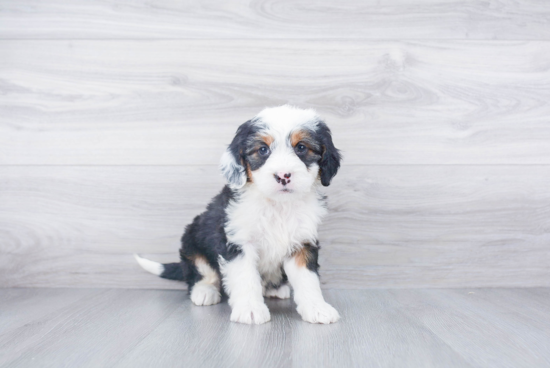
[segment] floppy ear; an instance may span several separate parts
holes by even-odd
[[[253,125],[252,121],[247,121],[239,127],[234,138],[222,156],[220,162],[220,169],[223,175],[232,189],[240,189],[246,184],[247,180],[246,170],[244,165],[246,141],[253,129]]]
[[[332,178],[336,175],[339,168],[340,167],[341,155],[338,149],[333,144],[330,130],[324,122],[318,123],[317,132],[322,148],[322,156],[319,162],[321,184],[324,186],[329,186]]]
[[[231,149],[231,146],[229,146],[222,156],[220,162],[220,169],[223,175],[226,179],[229,185],[233,189],[240,189],[245,185],[247,180],[245,168],[240,164],[236,161],[240,158],[234,156]]]

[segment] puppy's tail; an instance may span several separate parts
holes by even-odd
[[[166,279],[174,280],[185,281],[184,270],[187,266],[185,263],[172,263],[164,264],[149,260],[138,255],[134,253],[134,256],[140,266],[147,271],[151,273]]]

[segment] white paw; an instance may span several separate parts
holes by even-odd
[[[323,301],[324,302],[311,303],[303,304],[297,307],[297,312],[301,315],[303,320],[312,323],[316,323],[327,324],[337,322],[340,318],[339,313],[332,306],[327,303]]]
[[[273,298],[286,299],[290,298],[291,291],[289,285],[286,284],[281,286],[277,289],[271,288],[266,290],[264,295],[267,297]]]
[[[191,299],[194,304],[200,306],[204,306],[216,304],[221,301],[221,297],[220,293],[216,287],[212,285],[208,284],[202,284],[198,283],[193,286],[191,294]]]
[[[266,305],[262,302],[255,303],[247,303],[237,304],[232,307],[232,311],[230,319],[232,322],[236,322],[248,324],[262,324],[270,321],[270,313]]]

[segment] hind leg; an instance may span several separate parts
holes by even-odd
[[[266,288],[264,295],[266,297],[273,298],[286,299],[290,298],[291,291],[289,286],[288,284],[284,284],[276,288]]]
[[[203,257],[196,257],[193,261],[198,272],[202,277],[199,281],[194,284],[191,291],[191,299],[194,304],[200,306],[204,306],[217,304],[221,302],[220,285],[220,279],[217,272],[213,269]]]
[[[290,287],[287,282],[287,277],[282,267],[277,267],[267,272],[262,275],[262,281],[264,286],[263,291],[264,297],[273,298],[285,299],[290,298],[291,291]]]

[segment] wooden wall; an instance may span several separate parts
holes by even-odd
[[[336,145],[343,150],[346,162],[328,190],[331,212],[321,230],[321,273],[326,288],[406,287],[550,286],[550,2],[536,1],[365,0],[321,1],[262,0],[254,1],[165,1],[0,0],[0,286],[182,288],[181,283],[158,279],[140,269],[130,255],[136,251],[159,261],[175,261],[183,228],[224,185],[216,164],[238,126],[265,107],[288,103],[317,109],[333,130]]]

